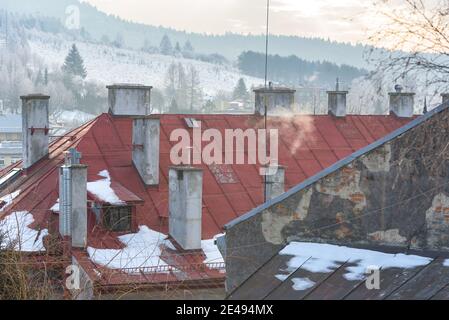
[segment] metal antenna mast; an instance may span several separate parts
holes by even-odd
[[[266,26],[266,33],[265,54],[265,72],[264,85],[265,89],[264,106],[265,111],[264,116],[264,124],[266,132],[266,139],[267,137],[267,118],[268,114],[267,97],[267,91],[266,93],[268,86],[268,58],[269,36],[269,22],[270,4],[270,0],[267,0],[267,5]],[[267,172],[265,172],[264,179],[264,202],[268,201],[267,200]]]

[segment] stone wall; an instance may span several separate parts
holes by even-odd
[[[245,217],[226,226],[227,274],[227,289],[229,293],[274,255],[288,242],[297,241],[323,242],[345,245],[383,245],[399,247],[441,251],[449,251],[449,109],[443,106],[418,119],[391,135],[344,160],[271,202],[250,213]]]

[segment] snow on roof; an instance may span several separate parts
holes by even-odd
[[[88,192],[89,192],[95,196],[100,200],[113,205],[123,205],[126,203],[119,198],[111,187],[111,180],[109,172],[106,169],[98,173],[99,176],[104,177],[104,179],[93,182],[87,182],[87,188]]]
[[[5,243],[0,243],[0,250],[12,246],[16,251],[27,252],[38,252],[45,251],[45,248],[43,244],[43,238],[48,235],[48,230],[46,229],[39,231],[34,230],[28,227],[34,222],[33,215],[26,211],[14,212],[10,215],[0,222],[0,236],[4,237]]]
[[[287,263],[288,268],[276,276],[279,280],[284,281],[299,268],[315,273],[326,273],[334,271],[339,267],[342,262],[347,262],[355,265],[346,267],[344,277],[350,281],[363,280],[368,269],[373,267],[385,269],[394,268],[411,269],[429,264],[433,259],[414,255],[396,254],[390,254],[374,251],[326,244],[310,243],[292,242],[279,253],[281,255],[294,256]],[[312,281],[301,278],[291,279],[298,290],[305,290],[314,285]]]
[[[19,195],[21,191],[19,190],[16,191],[1,198],[0,199],[0,212],[1,212],[8,206],[12,203],[15,198]]]
[[[90,259],[95,263],[111,269],[125,270],[129,273],[139,273],[141,269],[168,266],[161,258],[161,247],[164,246],[172,250],[176,250],[172,243],[168,240],[166,235],[150,229],[146,226],[140,226],[138,234],[130,234],[119,237],[119,240],[126,246],[122,249],[97,249],[90,247],[87,249]],[[214,242],[214,239],[202,241],[202,248],[206,257],[205,263],[216,263],[225,262]],[[159,273],[165,273],[176,270],[175,268],[164,269]]]

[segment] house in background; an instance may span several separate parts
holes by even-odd
[[[256,129],[265,127],[260,101],[279,101],[267,105],[269,113],[277,114],[275,108],[292,111],[288,117],[270,116],[266,122],[270,129],[279,129],[279,170],[268,189],[267,198],[272,199],[312,177],[316,174],[412,121],[414,116],[399,110],[393,104],[391,115],[373,116],[346,115],[345,92],[329,92],[329,115],[296,115],[293,109],[293,90],[256,91],[256,113],[241,115],[147,115],[150,103],[151,87],[139,85],[109,85],[109,112],[50,142],[48,128],[48,105],[50,97],[39,95],[24,96],[22,114],[27,125],[23,138],[25,152],[24,160],[0,171],[0,217],[6,224],[19,221],[26,236],[20,249],[38,257],[37,261],[70,258],[82,273],[82,287],[76,298],[91,298],[114,290],[187,289],[218,288],[222,291],[226,275],[224,261],[215,243],[216,236],[222,233],[224,225],[264,203],[264,178],[259,174],[260,165],[217,165],[173,166],[170,160],[170,153],[176,142],[170,141],[171,132],[179,128],[191,131],[200,121],[203,129]],[[273,218],[267,228],[276,231],[280,223]],[[414,109],[412,101],[401,105],[409,111]],[[273,99],[264,99],[264,94]]]
[[[22,156],[22,119],[21,115],[10,114],[6,115],[0,115],[0,169],[1,169],[21,160]]]
[[[325,300],[362,299],[435,299],[448,300],[449,296],[449,163],[447,148],[449,140],[449,105],[446,101],[439,107],[324,170],[273,200],[226,225],[226,236],[219,241],[226,254],[227,290],[230,299],[285,299],[290,300],[313,299]],[[410,106],[413,96],[407,93],[398,92],[390,94],[391,104],[397,105],[401,114],[411,114],[411,110],[403,107]],[[378,283],[369,282],[374,272],[378,272]]]

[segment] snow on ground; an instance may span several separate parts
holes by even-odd
[[[0,244],[0,250],[13,245],[15,251],[28,252],[38,252],[45,251],[45,248],[43,244],[43,238],[48,235],[48,230],[44,229],[39,232],[28,227],[35,221],[33,217],[28,211],[23,211],[21,212],[15,212],[0,221],[0,235],[4,238],[6,243]]]
[[[214,96],[219,90],[232,91],[240,78],[244,78],[248,87],[262,84],[263,80],[241,74],[239,70],[231,66],[225,66],[194,60],[156,54],[150,54],[135,50],[127,49],[119,49],[104,45],[85,42],[75,42],[84,60],[88,75],[88,80],[95,80],[103,84],[122,83],[139,83],[151,85],[156,88],[163,89],[168,66],[173,62],[182,63],[186,67],[192,65],[198,70],[202,88],[207,96]],[[28,30],[28,39],[31,50],[43,59],[45,63],[56,68],[61,66],[73,42],[68,40],[61,36],[34,30]]]
[[[160,246],[165,246],[173,250],[177,250],[168,239],[166,235],[152,230],[145,226],[141,226],[138,233],[121,236],[119,240],[126,246],[122,249],[97,249],[90,247],[87,250],[91,260],[95,263],[113,269],[130,269],[135,268],[128,273],[140,273],[138,269],[154,267],[167,266],[167,264],[160,258],[161,254]],[[202,241],[202,248],[207,258],[203,263],[212,263],[224,261],[218,249],[214,244],[214,239]],[[165,270],[160,273],[165,273],[169,271]]]
[[[106,169],[98,173],[99,176],[104,177],[104,179],[93,182],[87,182],[87,191],[94,195],[99,199],[110,204],[115,205],[121,205],[126,204],[121,200],[120,200],[114,191],[111,187],[111,181],[109,173]]]
[[[348,281],[364,280],[366,271],[370,267],[375,266],[383,269],[394,268],[398,268],[409,269],[426,265],[433,259],[414,255],[396,254],[389,254],[380,252],[326,244],[308,243],[292,242],[281,251],[280,255],[294,256],[287,262],[288,270],[281,270],[283,273],[276,276],[279,280],[284,281],[294,272],[299,268],[315,273],[325,273],[332,272],[344,262],[355,264],[355,266],[347,267],[345,277]],[[300,284],[296,287],[307,286],[303,279],[291,280]],[[312,284],[309,281],[308,285]]]

